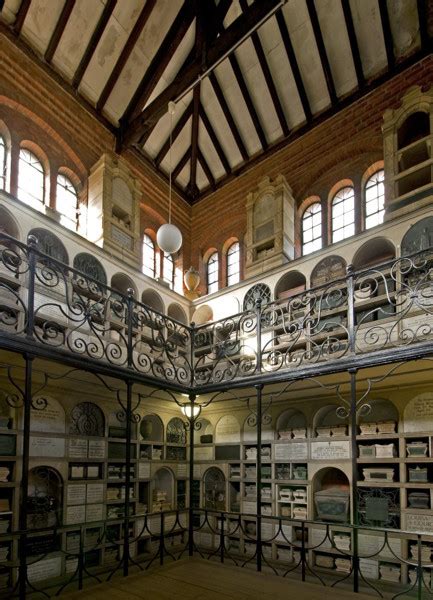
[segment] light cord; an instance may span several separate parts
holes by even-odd
[[[171,214],[172,192],[172,144],[173,122],[173,116],[175,108],[175,104],[171,101],[168,106],[168,110],[170,115],[170,129],[169,160],[169,196],[168,219],[168,223],[171,224]]]

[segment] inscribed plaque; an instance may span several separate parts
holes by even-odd
[[[89,440],[89,445],[88,454],[89,458],[105,458],[105,443],[104,441],[96,440]]]
[[[69,506],[68,505],[66,513],[66,524],[71,525],[69,524],[74,524],[83,523],[85,520],[85,507],[84,503],[79,505]]]
[[[314,460],[333,460],[346,459],[350,458],[350,441],[330,441],[328,442],[311,442],[311,458]]]
[[[83,439],[69,439],[69,457],[80,458],[87,458],[88,444],[87,440]]]
[[[93,484],[87,484],[86,501],[88,504],[99,503],[103,502],[104,490],[104,484],[100,483]]]
[[[283,444],[274,444],[274,456],[276,460],[280,459],[287,460],[307,460],[308,456],[308,444],[305,442],[291,442]]]
[[[65,440],[62,438],[58,438],[42,437],[30,436],[30,445],[29,452],[30,456],[47,457],[65,457]]]
[[[32,583],[52,578],[59,577],[61,574],[61,568],[62,560],[60,556],[52,558],[47,558],[36,562],[27,566],[27,575],[30,582]]]
[[[430,432],[433,428],[433,392],[426,392],[411,400],[406,406],[404,413],[404,432]]]
[[[43,398],[40,399],[44,404],[47,403],[43,410],[38,410],[31,407],[31,420],[30,429],[31,431],[51,433],[65,433],[65,413],[63,408],[57,400],[50,398],[49,399]],[[35,399],[35,404],[38,405],[38,398]]]
[[[85,502],[86,492],[86,484],[69,484],[67,487],[67,505],[77,505],[81,504]]]

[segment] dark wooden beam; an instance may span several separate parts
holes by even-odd
[[[216,77],[215,73],[212,72],[209,77],[210,82],[212,86],[223,113],[236,143],[243,160],[246,161],[250,159],[244,143],[229,108],[223,92]]]
[[[195,17],[195,2],[192,0],[186,0],[172,24],[167,34],[155,54],[126,109],[120,121],[125,122],[135,119],[140,116],[144,106],[148,100],[179,45],[184,37]],[[167,110],[168,102],[167,100],[164,112]]]
[[[156,0],[147,0],[132,30],[108,80],[105,85],[96,104],[96,108],[98,111],[102,110],[130,56],[132,51],[142,32],[146,24],[155,5]]]
[[[212,172],[205,158],[200,150],[199,149],[198,156],[198,160],[208,180],[210,186],[214,189],[215,187],[215,180],[213,176]]]
[[[388,12],[387,7],[387,0],[378,0],[381,21],[385,45],[387,60],[389,69],[392,70],[395,64],[394,47]]]
[[[336,104],[338,100],[333,79],[329,61],[327,55],[319,22],[315,6],[314,0],[307,0],[307,6],[309,15],[313,30],[314,35],[318,50],[323,71],[325,78],[329,96],[332,105]]]
[[[223,149],[217,137],[210,121],[203,106],[204,105],[200,105],[200,117],[207,132],[217,153],[220,160],[227,174],[231,172],[231,168],[227,158]]]
[[[267,60],[260,40],[258,33],[254,32],[251,37],[253,45],[259,61],[274,107],[276,113],[284,136],[288,136],[290,131],[289,129],[285,114],[281,103],[278,94],[273,78],[271,74]],[[240,0],[240,5],[244,13],[248,8],[247,0]]]
[[[238,85],[252,121],[263,150],[264,150],[269,146],[262,126],[250,94],[237,59],[233,52],[229,57],[229,61]]]
[[[307,123],[312,119],[312,114],[308,98],[293,47],[285,20],[281,10],[276,13],[276,17],[280,33],[284,43],[285,49],[290,65],[296,85],[303,109]]]
[[[45,52],[44,57],[45,61],[49,63],[52,59],[62,36],[71,13],[75,5],[76,0],[66,0],[59,18],[55,27],[54,31],[51,36],[49,43]]]
[[[122,124],[121,140],[123,145],[134,144],[147,129],[153,126],[167,109],[168,102],[175,99],[193,84],[202,72],[202,63],[197,61],[181,75],[176,76],[172,83],[148,106],[134,119],[129,121],[123,119]],[[207,59],[209,65],[215,64],[218,60],[222,59],[235,43],[266,17],[272,9],[278,5],[279,0],[266,0],[266,2],[255,2],[249,7],[248,11],[236,19],[227,29],[223,31],[215,42],[208,48]]]
[[[349,0],[341,0],[342,7],[347,31],[354,65],[358,84],[358,88],[362,88],[365,84],[365,79],[363,69],[362,62],[354,26],[350,5]]]
[[[174,168],[172,172],[172,180],[174,181],[186,165],[191,156],[191,148],[187,148],[187,149],[182,157]]]
[[[98,22],[85,51],[75,72],[72,81],[72,86],[77,89],[91,60],[103,33],[115,7],[118,0],[107,0]]]
[[[197,85],[193,91],[193,105],[192,120],[191,143],[191,162],[190,183],[191,189],[195,189],[196,185],[196,177],[198,156],[199,150],[198,146],[199,126],[199,118],[200,96],[200,90],[201,86]]]
[[[172,133],[172,143],[174,143],[182,130],[190,118],[193,112],[193,102],[191,101],[174,127]],[[159,166],[162,161],[167,154],[170,148],[170,135],[166,141],[161,148],[154,160],[156,166]]]
[[[29,9],[30,8],[31,0],[22,0],[21,4],[18,11],[14,24],[12,26],[13,30],[18,36],[22,28]]]

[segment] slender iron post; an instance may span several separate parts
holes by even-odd
[[[29,339],[33,339],[34,335],[34,316],[35,284],[36,260],[37,238],[30,234],[27,239],[28,245],[28,258],[29,270],[27,312],[26,337]]]
[[[257,405],[257,421],[256,425],[257,429],[257,448],[256,471],[256,505],[257,523],[256,528],[257,550],[257,571],[261,571],[262,567],[262,529],[261,506],[261,490],[262,482],[261,467],[262,463],[261,459],[262,441],[262,398],[263,384],[256,385]]]
[[[189,399],[191,403],[191,413],[188,418],[189,420],[189,491],[188,539],[188,548],[189,556],[193,556],[194,549],[193,528],[193,508],[192,504],[193,492],[194,466],[194,430],[196,417],[194,417],[194,403],[196,398],[196,394],[190,394]]]
[[[165,512],[161,511],[160,518],[160,549],[159,558],[160,566],[163,566],[164,558],[164,513]]]
[[[357,369],[349,369],[350,379],[350,388],[351,392],[350,403],[350,425],[351,447],[352,471],[351,494],[352,517],[353,531],[353,538],[352,542],[353,546],[352,552],[353,558],[353,589],[356,594],[359,590],[359,566],[358,543],[358,527],[359,523],[358,516],[358,508],[357,485],[358,480],[357,449],[356,437],[357,435],[357,410],[356,387],[356,377]]]
[[[127,576],[129,572],[129,529],[130,517],[129,513],[130,509],[130,498],[131,476],[130,472],[131,468],[131,449],[132,427],[132,421],[133,417],[132,412],[132,395],[133,383],[129,380],[126,381],[127,389],[126,422],[126,438],[125,461],[126,472],[125,473],[125,492],[124,515],[124,529],[123,552],[123,575]]]
[[[26,555],[27,557],[27,518],[28,496],[29,451],[32,389],[33,361],[34,357],[29,355],[25,355],[25,372],[24,403],[23,425],[22,462],[22,471],[20,489],[20,500],[19,527],[20,531],[26,533],[21,533],[19,547],[20,566],[19,573],[19,596],[21,600],[25,600],[26,594],[27,566]]]
[[[422,540],[421,535],[417,534],[417,569],[418,573],[417,586],[417,596],[418,600],[422,600],[423,573],[422,566]]]
[[[353,265],[348,265],[346,270],[347,292],[347,323],[348,335],[349,349],[350,353],[355,354],[355,317],[354,294],[354,286]]]
[[[304,521],[302,521],[301,526],[301,574],[302,582],[306,582],[306,558],[305,537],[305,525]]]
[[[195,350],[195,323],[191,321],[190,328],[190,382],[191,388],[194,387],[195,379],[194,381],[194,376],[195,370],[194,366],[195,354],[194,356]]]
[[[224,564],[225,543],[225,517],[223,512],[221,512],[221,518],[220,539],[220,562]]]
[[[78,564],[78,589],[81,590],[83,589],[83,581],[84,559],[84,528],[81,524],[80,529],[79,549]]]
[[[261,375],[262,367],[262,315],[261,310],[262,304],[262,300],[259,296],[255,300],[257,336],[256,347],[257,356],[256,359],[256,373]]]
[[[127,313],[126,317],[127,333],[127,364],[128,368],[132,368],[133,364],[133,338],[134,316],[133,312],[134,304],[134,290],[131,288],[127,288]]]

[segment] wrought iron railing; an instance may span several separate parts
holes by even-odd
[[[264,305],[258,297],[254,308],[218,321],[198,326],[188,326],[152,309],[135,299],[131,291],[121,293],[39,251],[36,240],[31,236],[27,245],[0,233],[0,330],[4,347],[11,336],[35,344],[46,352],[61,352],[63,358],[71,357],[109,366],[184,391],[252,381],[294,376],[302,369],[319,370],[325,366],[333,367],[345,360],[345,366],[387,352],[389,362],[395,360],[396,351],[418,347],[433,340],[433,251],[424,251],[357,272],[348,269],[346,277]]]

